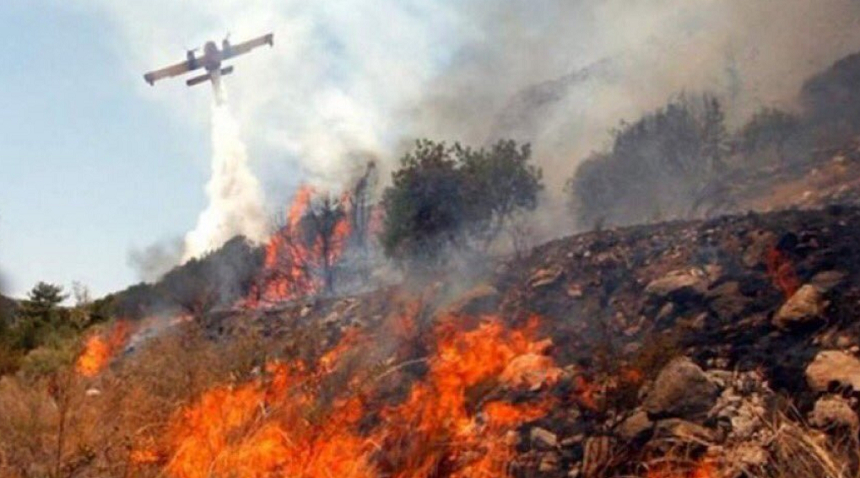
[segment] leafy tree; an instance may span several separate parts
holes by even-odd
[[[68,297],[63,292],[63,287],[39,281],[27,294],[27,298],[21,303],[18,314],[18,319],[11,333],[13,346],[23,350],[30,350],[41,344],[51,332],[56,330],[68,324],[61,323],[66,314],[59,306]]]
[[[537,205],[539,192],[543,189],[542,178],[542,171],[536,166],[529,164],[531,149],[529,144],[519,146],[512,140],[498,142],[488,150],[479,150],[459,149],[457,152],[461,162],[464,175],[465,196],[469,199],[467,206],[473,211],[469,225],[473,236],[482,242],[482,247],[486,248],[496,239],[506,224],[510,222],[515,212],[519,210],[534,210]]]
[[[463,177],[457,169],[457,162],[453,159],[452,150],[443,143],[437,143],[427,140],[419,140],[414,149],[401,159],[401,168],[392,173],[392,185],[383,193],[383,205],[385,216],[381,242],[386,255],[399,260],[432,266],[443,262],[443,251],[448,245],[458,242],[458,236],[464,220],[464,207],[465,203]]]
[[[28,293],[27,298],[22,305],[22,314],[28,317],[41,319],[45,322],[52,322],[59,305],[69,296],[63,293],[63,288],[60,286],[43,282],[39,282]]]
[[[805,148],[801,147],[801,143],[805,140],[802,123],[796,116],[774,108],[764,108],[756,112],[753,116],[738,132],[736,142],[738,151],[748,160],[764,161],[777,163],[794,160],[798,153],[804,152]]]
[[[531,152],[529,145],[518,146],[514,141],[500,141],[488,149],[475,149],[457,144],[452,146],[427,140],[417,141],[415,148],[401,159],[401,167],[392,174],[392,185],[385,190],[383,197],[385,218],[381,240],[386,255],[401,261],[433,267],[441,265],[447,260],[446,248],[462,251],[484,253],[517,211],[532,210],[536,207],[539,193],[543,187],[540,169],[530,164]]]

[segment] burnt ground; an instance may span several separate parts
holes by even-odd
[[[551,357],[566,373],[560,382],[528,393],[556,395],[559,404],[548,416],[521,429],[520,453],[513,464],[516,476],[616,476],[643,473],[636,454],[649,449],[631,436],[621,439],[627,418],[642,412],[643,401],[671,360],[685,356],[718,382],[724,374],[755,378],[756,392],[746,396],[724,383],[720,389],[740,410],[764,396],[778,395],[791,403],[799,417],[808,414],[823,393],[810,388],[805,370],[822,349],[860,353],[860,324],[856,319],[860,283],[860,207],[832,206],[822,209],[756,213],[697,221],[681,221],[592,232],[553,241],[538,247],[524,258],[503,263],[488,279],[464,287],[449,278],[418,288],[397,286],[357,296],[293,302],[277,309],[209,317],[216,336],[250,328],[276,340],[294,355],[315,355],[336,344],[348,329],[359,328],[392,339],[376,342],[355,367],[386,367],[396,363],[408,363],[374,391],[374,401],[390,405],[403,401],[407,383],[421,378],[428,370],[420,360],[432,346],[431,333],[435,318],[449,310],[473,323],[486,314],[499,317],[513,326],[522,326],[530,316],[540,316],[540,335],[552,339]],[[711,412],[708,419],[651,410],[646,413],[650,436],[699,433],[727,448],[731,428],[717,439],[718,421]],[[533,429],[548,431],[560,444],[534,448]],[[403,334],[397,317],[417,317],[416,330]],[[636,377],[628,382],[618,378],[632,370]],[[812,299],[797,301],[813,288]],[[725,476],[755,476],[732,472]]]
[[[528,258],[507,265],[494,281],[503,296],[500,308],[506,315],[532,311],[546,318],[547,331],[554,339],[559,363],[587,363],[608,354],[610,359],[633,360],[648,342],[658,341],[688,353],[703,365],[718,364],[723,368],[746,370],[764,367],[775,385],[793,393],[803,392],[803,369],[821,347],[839,344],[844,348],[857,344],[856,306],[860,295],[857,279],[860,275],[860,208],[832,207],[824,210],[780,212],[727,217],[705,221],[677,222],[596,232],[555,241],[536,248]],[[827,293],[827,311],[821,316],[783,330],[773,325],[773,316],[787,299],[774,273],[768,271],[768,255],[778,249],[788,274],[794,274],[798,285],[810,282],[820,273],[834,271],[845,275]],[[659,291],[657,281],[669,277]]]

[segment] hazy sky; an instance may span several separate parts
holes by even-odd
[[[19,296],[39,279],[67,285],[79,280],[100,295],[135,281],[134,272],[125,264],[129,247],[142,247],[163,238],[180,235],[193,224],[205,201],[202,186],[207,178],[209,138],[205,125],[174,121],[165,106],[148,100],[135,91],[143,82],[140,75],[148,65],[140,65],[140,72],[129,68],[122,58],[123,50],[113,25],[94,10],[77,10],[63,6],[66,2],[7,0],[0,2],[0,27],[4,33],[5,45],[0,51],[0,272],[4,277],[4,291]]]
[[[123,288],[138,279],[128,260],[129,251],[180,238],[193,227],[206,204],[204,186],[209,178],[211,93],[207,84],[189,90],[180,78],[148,86],[142,79],[143,72],[182,60],[185,48],[231,33],[233,42],[274,31],[276,44],[235,60],[235,73],[226,78],[230,100],[253,170],[263,185],[268,216],[280,208],[300,180],[335,189],[363,170],[369,156],[375,158],[383,171],[392,167],[399,152],[417,136],[480,145],[506,136],[534,143],[534,159],[545,169],[549,190],[557,194],[583,156],[608,142],[607,131],[622,119],[633,120],[682,91],[711,91],[723,97],[735,125],[761,106],[791,107],[803,79],[860,48],[860,2],[853,0],[373,0],[0,0],[0,26],[5,40],[0,55],[0,271],[3,290],[19,297],[40,279],[68,286],[74,279],[90,286],[97,295]]]

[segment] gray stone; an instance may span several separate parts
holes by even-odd
[[[693,420],[704,417],[713,406],[719,394],[719,389],[700,368],[688,358],[680,357],[673,360],[661,370],[643,404],[643,409],[652,417],[658,418],[669,417],[678,417]]]
[[[683,293],[703,293],[707,287],[708,279],[702,271],[695,269],[674,270],[664,276],[650,282],[645,288],[645,292],[653,296],[662,297],[668,297]]]
[[[554,284],[563,276],[563,269],[559,266],[552,266],[548,268],[539,270],[532,275],[528,281],[528,286],[532,288],[540,288],[549,286]]]
[[[842,283],[846,276],[844,272],[832,270],[817,273],[809,282],[823,292],[827,292]]]

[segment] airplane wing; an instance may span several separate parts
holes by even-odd
[[[199,63],[192,68],[189,67],[189,61],[180,63],[147,73],[144,76],[145,80],[151,85],[153,85],[155,81],[166,78],[177,76],[201,67]]]
[[[273,47],[273,34],[270,33],[263,36],[234,45],[230,45],[229,50],[222,52],[222,59],[225,60],[247,53],[256,48],[267,44]]]

